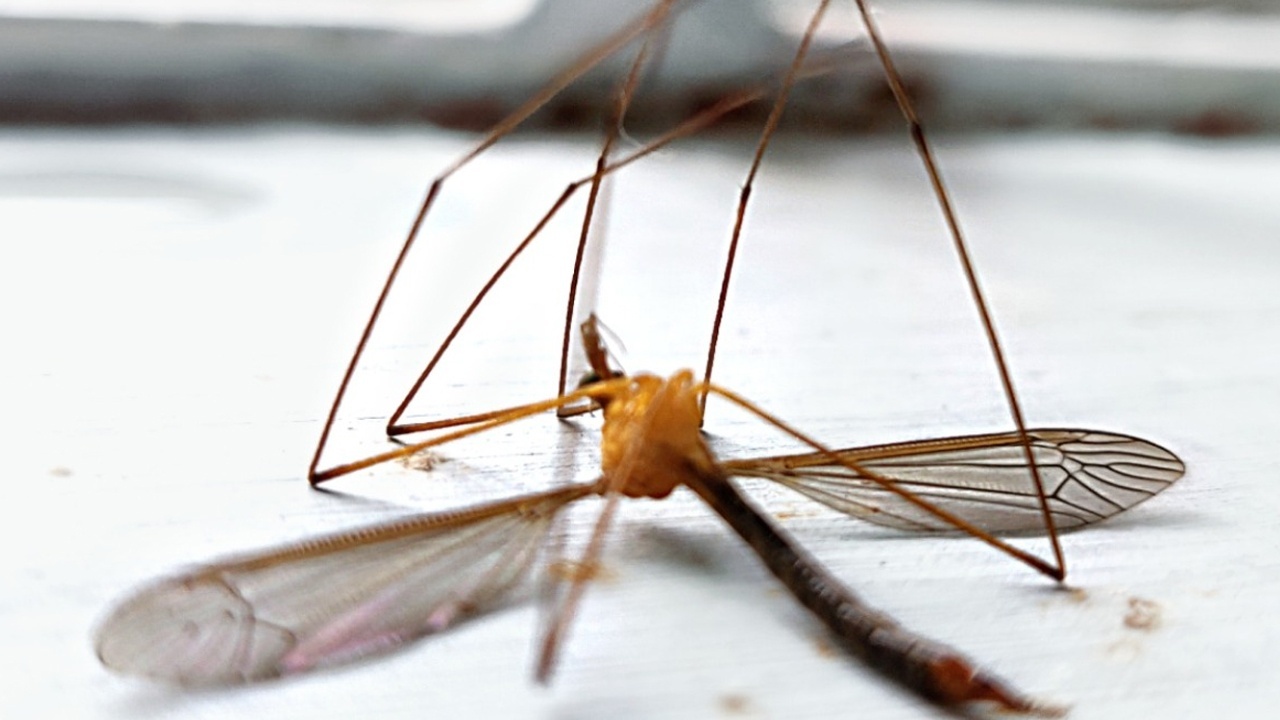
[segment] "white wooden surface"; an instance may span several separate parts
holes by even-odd
[[[256,687],[193,694],[109,675],[92,656],[89,633],[109,604],[136,583],[194,561],[418,510],[453,506],[590,474],[595,425],[540,419],[444,452],[449,461],[428,474],[393,465],[336,483],[341,494],[311,493],[302,477],[321,419],[360,324],[429,177],[465,149],[468,137],[422,130],[356,131],[284,126],[249,130],[4,131],[0,136],[0,257],[6,510],[1,528],[0,717],[121,717],[884,718],[937,716],[939,712],[827,649],[822,632],[693,498],[631,503],[611,541],[606,578],[592,587],[552,688],[529,683],[537,609],[523,604],[373,662]],[[1073,705],[1073,718],[1260,716],[1277,703],[1278,487],[1274,479],[1280,306],[1280,145],[1272,139],[1214,141],[1153,135],[941,137],[940,152],[986,281],[1032,423],[1126,430],[1171,446],[1188,461],[1189,475],[1164,495],[1106,525],[1065,537],[1075,593],[1065,592],[972,542],[953,538],[908,539],[865,528],[779,493],[756,492],[835,573],[907,624],[955,644],[1031,693]],[[995,381],[938,220],[908,149],[894,140],[791,140],[782,141],[762,179],[733,293],[718,379],[832,443],[851,444],[1008,427]],[[694,142],[629,171],[616,186],[601,313],[627,344],[627,367],[665,372],[699,362],[746,144],[725,139]],[[521,138],[451,183],[338,427],[338,454],[382,447],[379,424],[479,276],[592,156],[588,138]],[[520,402],[551,392],[566,248],[562,237],[517,267],[416,408],[419,413]],[[778,448],[778,437],[723,409],[708,424],[726,453]],[[1155,602],[1160,621],[1148,631],[1125,626],[1131,598]]]

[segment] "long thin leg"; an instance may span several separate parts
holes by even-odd
[[[568,631],[586,589],[586,584],[592,574],[592,569],[598,567],[604,550],[604,541],[615,517],[618,505],[623,496],[615,492],[606,494],[606,502],[598,518],[579,565],[585,571],[570,579],[559,605],[551,617],[542,641],[535,669],[535,679],[542,684],[549,683],[560,649],[567,637]]]
[[[567,69],[556,76],[535,95],[504,120],[496,125],[476,146],[433,180],[380,292],[343,375],[324,424],[308,469],[308,479],[315,485],[321,456],[326,445],[342,401],[391,289],[428,213],[446,180],[452,175],[516,128],[570,84],[654,26],[664,21],[670,2],[664,2],[640,18],[630,23],[585,53]]]
[[[530,232],[514,249],[481,288],[447,334],[391,416],[385,432],[391,436],[478,422],[494,416],[489,413],[402,424],[400,420],[428,377],[446,353],[474,312],[516,259],[532,242],[549,222],[583,185],[590,183],[594,186],[608,176],[664,148],[675,141],[698,133],[725,115],[768,95],[772,83],[730,94],[685,120],[630,154],[596,169],[595,173],[570,183]],[[809,63],[795,70],[791,80],[796,81],[829,73],[837,68],[836,57]],[[566,317],[572,317],[573,311],[571,303],[566,310]],[[574,273],[578,271],[581,262],[575,261]],[[562,376],[564,359],[564,348],[562,343]],[[662,27],[655,22],[650,29]],[[345,388],[345,384],[340,390],[339,399]]]
[[[1046,575],[1059,581],[1063,580],[1060,569],[1029,553],[1008,543],[954,514],[936,506],[904,488],[891,479],[871,471],[860,464],[842,456],[838,452],[786,423],[734,392],[713,384],[704,384],[700,392],[704,394],[713,393],[721,396],[824,455],[831,464],[843,466],[876,483],[920,509]]]
[[[912,140],[928,174],[935,198],[943,214],[992,355],[1012,419],[1021,439],[1025,458],[1030,469],[1030,478],[1035,486],[1043,520],[1058,571],[1052,574],[1060,580],[1066,577],[1066,563],[1038,467],[1034,462],[1033,452],[1025,421],[995,324],[982,290],[952,203],[915,108],[871,14],[866,0],[855,0],[887,82],[908,128]],[[793,80],[789,73],[757,146],[756,155],[740,196],[734,229],[727,257],[714,319],[703,380],[710,383],[730,281],[735,263],[742,225],[756,172],[780,116]],[[829,0],[822,0],[812,15],[793,64],[793,69],[799,66],[829,4]],[[705,410],[705,394],[701,402]]]
[[[611,474],[602,477],[598,484],[607,501],[598,517],[590,539],[582,555],[581,566],[589,571],[573,578],[545,632],[535,671],[535,677],[541,683],[547,683],[555,666],[559,648],[564,641],[585,591],[591,568],[597,567],[603,554],[605,538],[616,514],[621,497],[622,486],[639,466],[648,450],[638,439],[651,437],[658,414],[648,411],[641,422],[630,429],[630,436],[634,440],[627,446],[625,454]],[[648,407],[660,407],[669,402],[669,394],[676,391],[668,383],[659,395],[650,399]],[[593,316],[587,323],[594,333],[596,323]],[[607,371],[607,363],[597,368],[597,372]],[[597,343],[595,349],[601,350],[596,337]],[[584,338],[584,342],[590,342],[590,338]],[[620,382],[630,382],[624,378]]]
[[[461,428],[453,432],[442,434],[421,442],[406,444],[395,449],[331,468],[313,475],[310,482],[314,486],[343,475],[392,460],[414,454],[428,448],[444,444],[479,433],[543,412],[590,397],[592,392],[610,392],[610,382],[620,386],[628,381],[625,377],[579,389],[564,396],[483,414],[484,420]]]
[[[608,176],[664,148],[677,140],[696,134],[729,113],[767,96],[774,84],[770,83],[728,95],[680,123],[645,145],[616,161],[610,161],[591,175],[572,182],[533,228],[485,283],[455,323],[393,413],[386,429],[388,435],[393,436],[481,421],[492,414],[471,415],[416,423],[401,423],[400,419],[477,308],[515,260],[531,243],[574,194],[589,182],[594,187]],[[805,64],[791,70],[787,82],[793,82],[826,74],[838,68],[838,57]],[[630,80],[621,88],[622,110],[630,103]],[[641,56],[633,66],[632,74],[638,76],[645,59]],[[562,377],[564,372],[567,339],[562,342]],[[569,302],[565,317],[573,317],[573,303]],[[582,261],[575,259],[574,273],[578,272]],[[655,31],[665,26],[654,22],[650,29]],[[582,254],[584,245],[580,241],[578,253]],[[590,222],[590,216],[584,222],[584,229]],[[577,287],[577,280],[571,280],[572,287]],[[600,156],[607,157],[608,147]]]
[[[909,133],[928,174],[935,197],[943,214],[977,311],[998,373],[1009,411],[1021,440],[1025,459],[1038,495],[1041,512],[1058,571],[1056,579],[1063,580],[1066,575],[1066,564],[1038,466],[1035,462],[1030,438],[1003,348],[998,336],[993,318],[981,287],[952,202],[916,111],[865,0],[855,0],[858,9],[881,64],[887,81],[908,127]]]
[[[812,41],[829,5],[831,0],[822,0],[814,12],[783,80],[757,144],[751,165],[741,189],[720,289],[709,342],[703,381],[710,383],[730,283],[745,220],[747,208],[755,180],[769,144],[776,131],[787,102],[791,89],[799,78]],[[700,413],[705,413],[706,397],[705,393],[700,399]]]
[[[596,172],[592,178],[570,279],[563,332],[557,391],[557,395],[563,395],[566,389],[568,366],[573,333],[576,328],[575,309],[582,267],[604,178],[603,173],[616,143],[621,134],[626,115],[652,51],[654,36],[665,25],[655,25],[646,35],[625,80],[617,90],[607,123],[605,136],[596,164]]]
[[[597,172],[571,182],[529,233],[490,277],[458,319],[399,405],[389,421],[387,433],[392,436],[445,426],[473,422],[481,415],[420,423],[399,423],[401,418],[427,378],[446,353],[462,329],[487,295],[519,256],[540,234],[552,219],[577,191],[597,178],[608,176],[660,150],[676,140],[695,134],[725,115],[764,96],[768,90],[762,87],[733,94],[724,98],[651,141],[642,147],[608,164]],[[807,75],[830,71],[828,65],[805,70]]]

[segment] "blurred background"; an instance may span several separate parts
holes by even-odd
[[[5,0],[0,12],[0,122],[220,122],[284,118],[352,122],[429,122],[480,129],[501,117],[583,49],[643,9],[644,4],[625,0],[369,0],[170,2],[151,0]],[[876,4],[902,69],[933,126],[1001,127],[1080,126],[1111,128],[1155,127],[1210,135],[1275,130],[1280,118],[1280,8],[1266,0],[1006,0],[935,2],[890,0]],[[637,108],[635,119],[682,112],[767,76],[788,60],[813,4],[805,0],[702,0],[689,6],[669,41],[660,76]],[[791,117],[826,129],[855,130],[879,126],[894,113],[865,52],[833,74],[799,88]],[[620,61],[562,95],[538,120],[545,125],[572,126],[582,122]],[[824,27],[818,46],[828,51],[860,44],[851,3],[840,2]]]

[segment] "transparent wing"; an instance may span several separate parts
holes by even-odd
[[[115,608],[98,630],[95,645],[102,663],[117,671],[185,684],[210,685],[247,682],[300,672],[386,651],[427,634],[440,631],[495,604],[524,576],[557,512],[568,503],[590,492],[589,486],[579,485],[458,512],[424,515],[218,562],[147,586]]]
[[[999,533],[1044,532],[1038,500],[1017,433],[999,433],[846,449],[837,453],[869,471],[897,481],[899,485],[989,531]],[[1153,443],[1126,435],[1088,430],[1038,429],[1029,431],[1033,456],[1043,479],[1051,513],[1059,530],[1076,528],[1103,520],[1160,493],[1184,473],[1184,465],[1173,453]],[[724,466],[734,475],[769,478],[842,512],[881,525],[917,532],[953,530],[949,525],[915,507],[864,476],[816,452],[796,455],[727,461]]]

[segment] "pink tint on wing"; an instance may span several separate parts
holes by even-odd
[[[395,629],[381,626],[377,622],[383,615],[385,610],[401,600],[398,592],[387,591],[365,603],[355,607],[318,628],[314,633],[306,637],[280,659],[280,672],[285,675],[300,672],[322,665],[330,664],[368,654],[378,649],[394,646],[405,640],[405,635]]]

